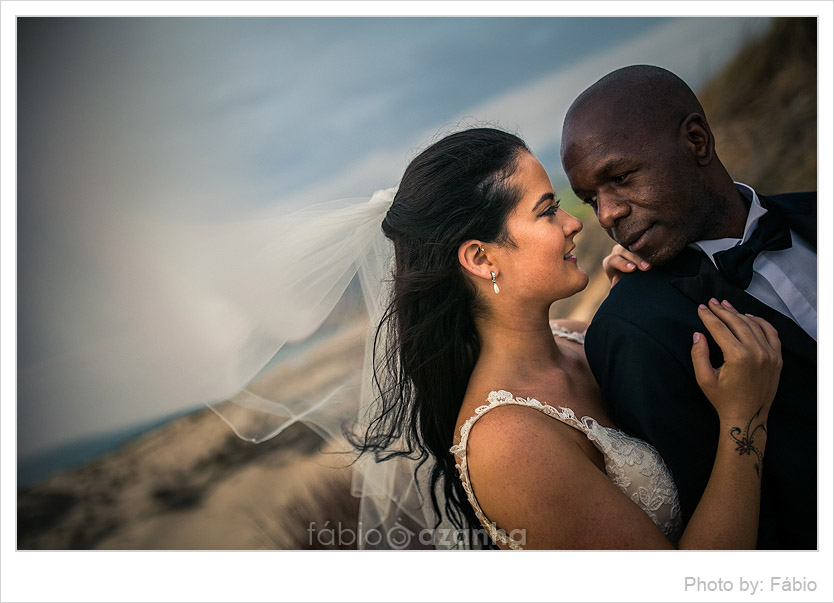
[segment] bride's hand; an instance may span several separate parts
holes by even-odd
[[[623,274],[632,272],[638,269],[642,271],[650,270],[651,266],[648,262],[643,261],[640,257],[624,248],[623,246],[617,244],[613,246],[610,254],[603,259],[602,264],[603,269],[612,287],[617,283]]]
[[[776,329],[763,319],[749,315],[741,315],[726,301],[720,304],[714,299],[707,305],[701,305],[698,310],[700,318],[722,350],[724,357],[724,364],[716,369],[711,366],[706,338],[700,333],[695,333],[693,338],[692,357],[697,382],[718,413],[721,421],[746,422],[758,412],[761,422],[765,422],[778,386],[782,364],[781,345]]]

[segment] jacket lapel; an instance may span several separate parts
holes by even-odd
[[[782,346],[808,361],[815,363],[817,358],[817,342],[804,331],[791,319],[763,303],[754,297],[731,284],[715,267],[706,255],[687,247],[668,269],[673,276],[670,283],[678,289],[697,304],[705,303],[712,297],[729,300],[736,308],[763,318],[772,324],[778,332]]]

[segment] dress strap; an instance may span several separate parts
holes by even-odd
[[[580,421],[571,409],[562,407],[558,408],[541,402],[533,398],[514,397],[509,391],[491,391],[488,397],[488,404],[476,408],[476,414],[468,419],[460,428],[460,442],[449,449],[459,460],[456,466],[460,473],[463,488],[472,507],[480,523],[489,534],[493,541],[504,544],[515,550],[523,548],[507,532],[488,520],[476,499],[470,479],[466,454],[469,434],[474,424],[489,411],[497,407],[507,405],[514,405],[532,407],[550,416],[579,430],[588,435],[589,427],[584,420]]]
[[[550,326],[552,334],[555,336],[575,342],[584,345],[585,335],[584,333],[574,331],[560,327],[555,321],[550,321]]]

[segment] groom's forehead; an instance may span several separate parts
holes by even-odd
[[[690,111],[682,109],[675,99],[662,94],[658,90],[636,89],[625,86],[606,85],[587,91],[578,97],[568,111],[564,123],[564,134],[579,133],[586,135],[593,134],[610,138],[628,138],[650,134],[662,129],[667,129],[678,116],[687,115]]]
[[[659,115],[655,112],[646,110],[631,103],[618,102],[616,98],[602,99],[589,103],[579,111],[570,119],[568,129],[574,129],[588,136],[604,137],[609,140],[618,140],[625,141],[644,135],[656,127]]]
[[[627,159],[634,159],[646,155],[656,153],[659,149],[668,147],[669,137],[675,128],[656,120],[646,119],[640,115],[630,115],[626,113],[605,113],[604,108],[598,113],[587,113],[571,123],[563,133],[561,153],[564,167],[590,162],[597,164],[598,169],[604,169],[604,165]]]
[[[562,160],[573,164],[592,158],[597,162],[611,162],[625,156],[650,150],[657,137],[652,135],[652,126],[635,120],[617,119],[610,115],[595,120],[593,115],[589,115],[587,118],[573,123],[570,128],[564,130],[562,142]]]

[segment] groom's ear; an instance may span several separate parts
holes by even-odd
[[[459,262],[464,269],[475,276],[487,279],[491,279],[490,271],[495,269],[493,264],[490,260],[486,251],[481,251],[483,245],[480,241],[474,240],[468,240],[460,245],[458,252],[458,256]]]
[[[680,133],[683,140],[692,153],[698,165],[704,167],[712,163],[715,157],[714,138],[709,126],[704,116],[698,113],[692,113],[685,118],[680,127]]]

